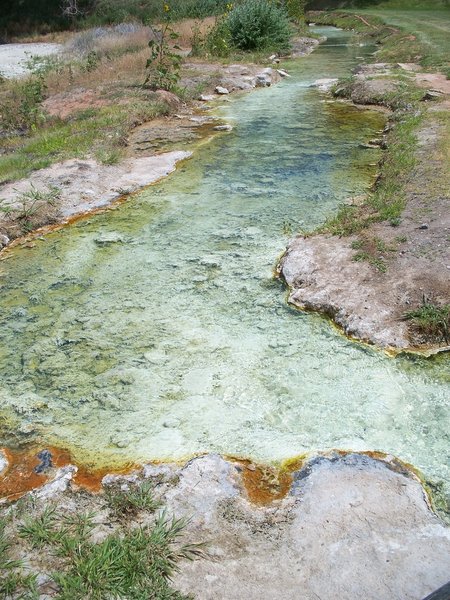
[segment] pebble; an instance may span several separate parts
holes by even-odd
[[[215,131],[232,131],[233,129],[233,127],[231,125],[227,124],[226,125],[222,125],[214,126],[213,129]]]
[[[421,230],[427,230],[428,228],[428,224],[424,223],[420,225],[419,228]]]
[[[229,90],[228,89],[221,86],[217,86],[215,89],[215,92],[220,95],[227,95],[229,94]]]

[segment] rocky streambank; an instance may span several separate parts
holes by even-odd
[[[403,206],[400,217],[380,220],[370,203],[371,192],[366,198],[349,199],[349,209],[365,224],[353,226],[355,230],[338,235],[325,231],[305,236],[301,235],[291,240],[278,266],[278,271],[290,288],[289,302],[301,309],[318,311],[330,317],[347,335],[391,351],[417,350],[426,354],[450,349],[445,311],[450,304],[449,290],[450,262],[448,235],[450,228],[450,182],[444,156],[448,142],[449,100],[450,89],[443,76],[420,74],[412,75],[414,84],[420,89],[414,92],[423,95],[419,108],[413,108],[404,96],[404,82],[397,77],[399,72],[417,73],[416,65],[391,65],[383,63],[359,67],[351,83],[335,86],[335,96],[347,98],[357,104],[369,104],[394,109],[394,117],[379,140],[368,140],[367,151],[380,146],[386,150],[374,190],[386,181],[394,187],[398,184],[392,173],[386,176],[386,167],[402,153],[409,153],[407,140],[389,150],[396,129],[409,119],[417,118],[420,122],[415,131],[415,150],[401,191],[386,189],[387,206],[397,193]],[[425,307],[438,323],[427,328],[406,316]],[[436,86],[429,90],[430,80]]]
[[[204,556],[193,562],[183,562],[173,581],[176,588],[201,600],[242,598],[271,600],[280,597],[288,599],[301,598],[336,597],[342,600],[368,599],[419,600],[446,582],[450,566],[450,532],[431,511],[427,497],[418,479],[391,456],[380,459],[358,454],[329,453],[298,463],[290,469],[287,487],[278,470],[211,454],[192,459],[182,466],[175,464],[149,464],[127,475],[105,475],[98,493],[87,492],[77,479],[77,467],[69,465],[54,471],[51,480],[22,499],[22,506],[27,506],[27,519],[41,515],[47,509],[73,518],[90,511],[95,513],[94,529],[89,536],[94,543],[99,543],[118,528],[118,516],[107,502],[107,489],[127,491],[150,484],[151,493],[169,515],[188,519],[184,537],[187,542],[204,542]],[[51,553],[35,548],[30,551],[23,537],[18,537],[14,549],[15,559],[26,555],[29,572],[38,572],[38,597],[52,598],[59,592],[51,578],[57,560]],[[23,513],[16,513],[14,505],[2,504],[0,510],[3,516],[10,515],[6,531],[23,522]],[[152,523],[158,513],[142,509],[133,515],[133,528]]]
[[[102,164],[93,157],[58,162],[46,168],[35,171],[25,179],[0,185],[0,199],[2,210],[0,218],[0,249],[9,245],[10,241],[45,226],[67,222],[68,218],[95,210],[108,204],[160,179],[173,171],[178,161],[188,158],[191,154],[192,143],[205,137],[230,131],[232,127],[208,113],[212,103],[234,93],[245,92],[274,85],[289,74],[277,67],[280,60],[273,58],[273,66],[265,67],[254,65],[238,64],[226,66],[198,61],[184,64],[182,84],[187,90],[202,86],[205,90],[192,103],[184,103],[174,94],[161,90],[156,93],[158,100],[168,106],[168,116],[140,124],[130,131],[126,141],[127,157],[116,164]],[[97,98],[87,91],[85,97],[79,88],[72,93],[61,94],[48,98],[44,103],[44,109],[54,118],[70,119],[72,114],[96,106]],[[295,56],[306,55],[318,44],[317,40],[302,38],[295,43]]]

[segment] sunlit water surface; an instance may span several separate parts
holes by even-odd
[[[46,237],[33,248],[14,249],[11,259],[2,263],[0,375],[0,443],[14,447],[30,441],[70,448],[76,460],[98,466],[154,459],[183,458],[198,452],[215,451],[271,462],[306,452],[333,448],[385,451],[417,465],[428,477],[449,480],[449,372],[447,359],[389,358],[372,349],[344,339],[323,317],[298,312],[286,305],[286,289],[272,277],[274,267],[293,230],[314,228],[333,212],[344,198],[362,192],[372,180],[378,153],[358,148],[384,125],[381,115],[328,102],[309,84],[317,78],[344,75],[372,49],[346,45],[349,35],[331,30],[329,41],[310,57],[289,65],[293,77],[273,87],[234,99],[219,110],[235,129],[202,146],[173,176],[139,194],[117,210],[87,219]],[[113,234],[122,241],[103,245],[104,234]]]

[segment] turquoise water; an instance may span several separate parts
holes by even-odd
[[[296,311],[286,304],[286,289],[272,277],[274,267],[293,230],[314,228],[333,212],[342,200],[365,190],[374,177],[377,152],[358,148],[383,126],[382,115],[330,102],[309,84],[317,78],[344,75],[372,49],[349,45],[349,34],[331,30],[329,41],[311,56],[288,65],[293,76],[274,87],[236,98],[220,107],[217,112],[235,128],[203,145],[170,177],[129,200],[117,210],[89,218],[46,236],[32,248],[16,248],[1,266],[0,424],[4,445],[15,447],[30,442],[68,447],[78,461],[98,466],[141,460],[183,458],[198,452],[215,451],[271,462],[303,453],[333,448],[386,451],[418,466],[428,477],[449,480],[448,359],[389,358],[369,347],[348,341],[321,317]],[[105,244],[105,236],[117,241]]]

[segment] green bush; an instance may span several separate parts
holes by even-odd
[[[246,51],[255,51],[268,50],[285,52],[290,46],[291,27],[286,9],[268,0],[245,0],[237,5],[220,20],[210,35],[210,46],[212,51],[216,48],[216,53],[221,54],[228,45],[236,49]]]

